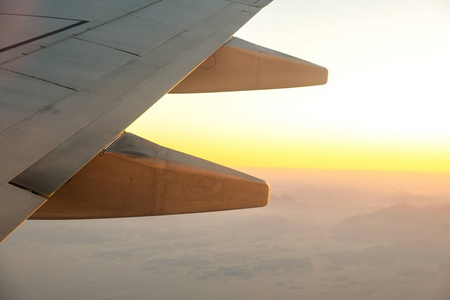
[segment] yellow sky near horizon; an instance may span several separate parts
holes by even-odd
[[[440,0],[424,1],[350,1],[336,3],[330,0],[321,0],[310,3],[288,0],[278,0],[273,2],[239,31],[236,35],[252,42],[326,66],[330,72],[328,85],[294,89],[210,94],[166,95],[127,130],[162,145],[232,167],[264,167],[329,169],[426,171],[450,172],[450,95],[446,73],[450,66],[450,4]]]

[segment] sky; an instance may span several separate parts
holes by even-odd
[[[270,4],[238,31],[235,35],[248,41],[322,65],[330,71],[327,85],[289,89],[222,93],[166,95],[127,130],[161,145],[233,167],[305,168],[312,169],[429,171],[450,172],[450,122],[448,118],[450,93],[447,86],[447,71],[450,66],[450,4],[444,0],[420,1],[333,1],[329,0],[307,1],[277,0]]]

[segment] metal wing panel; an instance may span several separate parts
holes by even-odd
[[[9,181],[67,139],[118,102],[134,89],[156,74],[160,69],[169,64],[169,60],[155,60],[149,63],[136,60],[132,63],[122,67],[95,83],[85,87],[30,116],[14,126],[0,132],[0,164],[3,170],[0,174],[0,181]],[[69,165],[72,159],[66,159],[62,165]]]
[[[2,70],[0,70],[0,132],[6,128],[18,122],[31,114],[44,107],[71,93],[72,90],[39,80],[18,74]]]
[[[94,120],[32,166],[13,180],[15,184],[28,188],[41,194],[49,196],[112,140],[126,127],[130,124],[169,90],[186,76],[192,70],[226,41],[229,37],[231,32],[235,31],[254,15],[244,11],[240,5],[234,5],[222,11],[219,15],[215,15],[188,31],[154,49],[138,60],[149,63],[168,60],[173,61],[128,96],[120,101],[107,112]],[[70,162],[66,159],[70,157]]]
[[[264,7],[273,1],[271,0],[230,0],[230,1],[243,4],[250,5],[256,7],[260,7],[260,8]]]
[[[182,0],[164,0],[150,7],[138,11],[132,14],[136,16],[160,22],[166,24],[184,28],[188,28],[203,20],[213,14],[218,13],[216,12],[231,4],[227,1],[219,0],[211,0],[207,1],[197,0],[186,1]]]
[[[0,36],[2,37],[0,40],[0,52],[5,50],[9,46],[17,44],[21,42],[35,38],[49,32],[52,32],[61,28],[75,24],[77,21],[72,20],[48,18],[35,16],[9,15],[2,15],[0,19]]]
[[[154,0],[130,1],[126,2],[116,10],[107,10],[107,12],[87,18],[91,9],[95,9],[96,3],[101,2],[106,6],[109,0],[101,0],[97,1],[89,1],[90,5],[85,2],[83,6],[76,6],[84,8],[79,13],[79,19],[68,19],[78,21],[74,27],[64,28],[64,30],[46,34],[46,35],[36,40],[29,41],[29,42],[0,53],[0,64],[8,62],[12,60],[20,58],[58,43],[81,34],[87,31],[94,29],[107,23],[112,22],[141,9],[152,5],[162,0]],[[30,4],[26,7],[34,8],[39,12],[41,6],[47,7],[44,2],[54,0],[41,0],[36,5]],[[0,14],[7,15],[12,13],[8,9],[10,5],[0,5]],[[57,1],[60,4],[55,4],[60,10],[64,12],[65,3]],[[41,16],[47,18],[59,18],[48,14]],[[5,1],[8,4],[16,2],[14,1]],[[27,16],[33,13],[22,12]],[[32,0],[29,2],[35,2]],[[15,14],[21,14],[20,12]],[[82,12],[88,12],[85,14]]]
[[[183,31],[183,27],[169,25],[162,23],[138,17],[131,16],[127,16],[115,22],[109,23],[94,30],[89,31],[77,37],[80,39],[93,42],[113,48],[132,53],[136,55],[140,55],[170,38]]]
[[[147,2],[144,0],[140,1],[134,0],[98,0],[94,1],[90,0],[79,0],[75,1],[69,0],[15,0],[1,3],[1,12],[5,14],[30,15],[47,16],[54,18],[61,18],[83,20],[90,20],[95,19],[107,14],[113,13],[123,7],[138,2],[143,3]]]
[[[1,68],[9,70],[46,81],[70,88],[74,90],[107,74],[134,58],[134,55],[92,43],[74,39],[70,39],[63,42],[13,61],[2,65]]]

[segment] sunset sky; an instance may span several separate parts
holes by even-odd
[[[308,1],[276,0],[264,9],[235,35],[241,38],[321,65],[329,69],[329,82],[323,86],[290,89],[225,93],[166,95],[127,130],[161,145],[233,167],[274,167],[332,169],[425,171],[450,172],[450,136],[448,72],[450,64],[450,3],[445,0],[421,1],[416,0],[406,1],[332,1],[328,0]]]

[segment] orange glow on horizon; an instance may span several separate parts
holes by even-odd
[[[438,147],[430,145],[382,143],[366,143],[354,140],[330,141],[321,141],[299,138],[295,140],[281,137],[247,136],[243,134],[222,134],[215,135],[196,133],[195,139],[186,132],[167,130],[163,132],[153,132],[133,126],[128,130],[161,145],[227,166],[240,167],[291,168],[350,170],[387,170],[433,172],[450,172],[450,147]]]
[[[161,145],[232,167],[257,167],[353,170],[390,170],[430,172],[450,172],[450,124],[448,116],[450,108],[447,70],[450,66],[450,51],[449,20],[439,2],[396,3],[384,2],[376,4],[379,9],[367,9],[367,3],[359,2],[343,5],[339,2],[321,3],[317,2],[274,1],[257,15],[236,34],[240,38],[326,67],[330,71],[327,85],[301,88],[231,93],[168,95],[159,101],[139,120],[127,130]],[[338,10],[346,15],[336,14]]]

